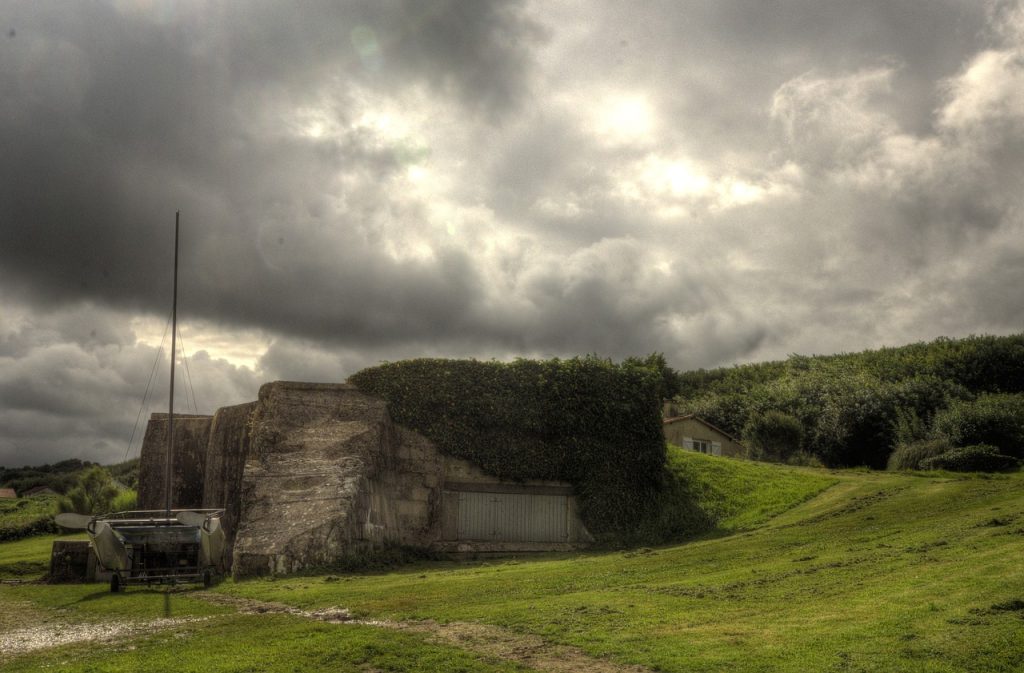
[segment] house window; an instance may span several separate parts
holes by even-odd
[[[683,443],[684,448],[693,450],[708,455],[721,456],[721,443],[715,441],[695,439],[686,437]]]

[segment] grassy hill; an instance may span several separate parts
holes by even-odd
[[[1024,476],[828,471],[749,463],[669,451],[674,474],[693,473],[686,494],[717,520],[716,531],[690,543],[651,549],[474,563],[424,563],[381,575],[328,573],[220,584],[211,597],[234,601],[272,601],[260,611],[306,610],[303,614],[235,614],[228,607],[195,600],[202,593],[132,590],[126,595],[108,595],[103,587],[0,586],[0,605],[16,606],[36,624],[115,623],[172,617],[202,621],[151,622],[151,633],[135,633],[110,649],[78,643],[5,658],[3,670],[133,671],[171,665],[180,671],[307,670],[376,671],[490,671],[551,669],[538,663],[537,652],[556,652],[562,661],[585,662],[564,670],[637,671],[1020,671],[1024,654]],[[347,607],[354,616],[389,622],[330,624],[310,618],[312,610]],[[0,639],[26,622],[0,623]],[[0,545],[1,564],[10,546]]]
[[[39,495],[30,497],[7,500],[0,500],[0,541],[7,541],[19,539],[32,535],[56,530],[52,521],[56,506],[57,497],[52,495]]]

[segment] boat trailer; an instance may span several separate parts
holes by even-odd
[[[100,568],[111,573],[110,592],[121,592],[127,585],[197,583],[210,586],[214,577],[222,572],[225,535],[221,525],[222,509],[201,509],[197,510],[141,510],[120,512],[92,517],[82,521],[92,543]],[[63,525],[71,523],[70,519],[81,515],[60,515],[69,519]]]

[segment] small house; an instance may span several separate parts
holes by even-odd
[[[664,419],[663,428],[666,441],[689,450],[697,451],[708,455],[734,457],[743,457],[746,453],[746,449],[735,437],[700,418],[691,414]]]

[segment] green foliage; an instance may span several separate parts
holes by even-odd
[[[755,452],[754,458],[784,461],[800,450],[803,439],[803,426],[797,418],[777,410],[770,410],[752,416],[747,422],[743,431],[743,436],[750,449]]]
[[[751,421],[771,410],[797,418],[803,429],[803,448],[831,466],[856,466],[885,467],[893,447],[930,437],[935,416],[954,402],[1024,392],[1024,333],[1007,337],[972,337],[960,340],[940,339],[933,342],[852,354],[809,357],[795,354],[786,360],[705,371],[687,372],[677,375],[683,389],[675,401],[681,413],[693,413],[731,433],[740,435]],[[1011,448],[1006,441],[974,435],[971,439],[953,443],[994,443],[1007,453],[1024,454],[1024,448]]]
[[[76,486],[69,491],[66,496],[60,498],[57,505],[59,512],[71,512],[81,514],[103,514],[111,511],[112,505],[119,492],[107,470],[99,466],[93,466],[82,473]]]
[[[59,493],[65,493],[76,484],[80,472],[94,463],[77,459],[69,459],[55,463],[35,467],[27,466],[20,468],[6,468],[0,467],[0,486],[14,488],[19,494],[38,486],[48,487]]]
[[[957,401],[935,416],[934,430],[956,446],[987,444],[997,447],[1002,453],[1024,459],[1024,394],[987,394],[973,401]]]
[[[27,466],[19,468],[0,468],[0,486],[13,488],[20,494],[38,486],[47,487],[60,494],[64,494],[77,485],[82,472],[97,464],[77,459],[68,459],[52,464],[46,464],[39,466]],[[128,488],[137,488],[139,459],[135,458],[124,462],[108,466],[107,470],[114,479]]]
[[[953,448],[946,438],[937,438],[935,439],[925,439],[898,444],[888,460],[886,469],[893,470],[920,470],[922,461],[939,456],[949,451]]]
[[[1016,458],[1002,454],[995,446],[981,444],[952,449],[938,456],[927,458],[921,461],[921,468],[928,470],[945,470],[959,472],[997,472],[1011,470],[1017,467],[1019,462]]]
[[[823,468],[825,466],[817,455],[808,451],[800,450],[788,456],[785,461],[786,465],[795,466]]]
[[[113,479],[129,489],[138,489],[139,463],[141,459],[135,458],[124,462],[108,466],[106,468]]]
[[[896,421],[894,429],[894,438],[897,446],[910,444],[916,442],[928,439],[930,434],[930,429],[927,424],[916,411],[916,409],[911,408],[909,409],[898,409],[896,413]]]
[[[679,394],[681,389],[679,375],[675,370],[668,366],[665,356],[661,353],[653,353],[644,358],[634,357],[628,357],[623,361],[623,365],[630,366],[639,366],[649,368],[659,373],[661,378],[661,383],[659,394],[662,400],[671,400]]]
[[[110,504],[110,511],[115,512],[129,511],[137,508],[137,491],[130,489],[119,491]]]
[[[663,484],[665,453],[660,414],[663,370],[633,361],[617,365],[608,360],[590,356],[565,360],[522,360],[506,363],[465,360],[421,359],[390,363],[360,371],[349,379],[362,390],[386,399],[394,420],[427,436],[443,453],[473,461],[494,477],[509,479],[557,479],[574,483],[579,499],[582,517],[591,532],[608,543],[633,536],[636,522],[649,516],[655,494]]]

